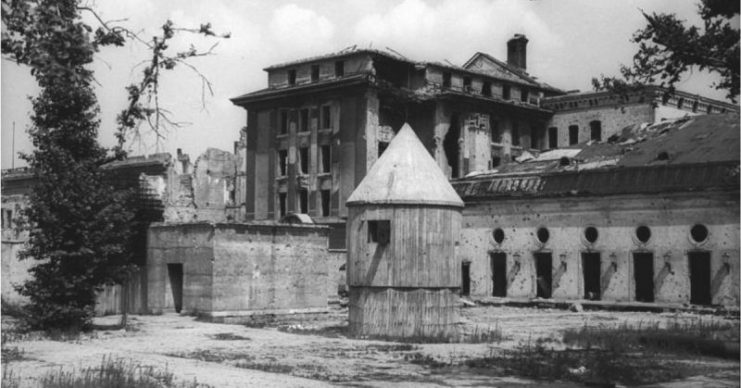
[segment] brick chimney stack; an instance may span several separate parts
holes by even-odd
[[[526,71],[526,48],[528,41],[525,35],[521,34],[515,34],[507,43],[507,63],[512,66]]]

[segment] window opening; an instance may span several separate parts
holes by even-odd
[[[378,243],[379,244],[384,245],[388,244],[390,236],[390,220],[369,220],[368,223],[368,242]]]
[[[328,145],[322,145],[320,148],[322,165],[321,168],[321,172],[324,173],[329,173],[331,170],[331,147]]]
[[[380,157],[387,148],[389,144],[389,142],[379,141],[378,144],[378,157]]]
[[[539,252],[534,254],[536,265],[536,296],[542,298],[551,298],[552,276],[552,255],[548,252]]]
[[[636,236],[640,242],[644,243],[648,242],[651,236],[651,231],[649,227],[643,225],[636,228]]]
[[[634,269],[635,291],[635,300],[642,302],[654,302],[654,285],[653,280],[654,274],[653,253],[649,252],[633,252]]]
[[[529,94],[528,90],[523,88],[521,91],[521,101],[523,102],[527,102],[528,100]]]
[[[282,217],[286,215],[287,211],[287,194],[284,192],[280,192],[279,195],[279,205],[280,217]]]
[[[544,227],[542,227],[537,230],[537,238],[541,243],[545,243],[549,241],[550,235],[548,229]]]
[[[598,237],[598,230],[594,227],[589,227],[585,228],[584,233],[585,238],[588,242],[592,243],[596,242],[596,241]]]
[[[450,120],[450,126],[443,140],[443,147],[447,161],[447,162],[451,169],[451,175],[453,179],[459,177],[459,147],[458,140],[460,136],[460,129],[458,121],[458,113],[452,113]]]
[[[493,232],[493,237],[495,241],[499,244],[501,244],[503,241],[505,237],[505,234],[502,228],[496,228]]]
[[[601,300],[601,255],[597,252],[582,252],[582,264],[584,284],[584,299],[591,300]]]
[[[335,75],[336,77],[340,77],[344,76],[344,61],[336,61],[335,64]]]
[[[280,112],[280,134],[287,134],[289,125],[288,111],[284,110]]]
[[[462,262],[461,272],[462,276],[461,293],[462,296],[466,296],[470,295],[470,262]]]
[[[493,252],[491,255],[492,281],[493,281],[492,296],[501,297],[507,297],[507,274],[506,253],[502,252]]]
[[[552,149],[557,149],[558,147],[558,141],[557,143],[558,135],[558,129],[555,127],[550,127],[548,130],[548,138],[549,148]]]
[[[597,120],[594,121],[590,122],[590,124],[591,140],[596,141],[601,141],[602,139],[602,133],[601,122]]]
[[[300,172],[303,174],[308,174],[309,170],[309,151],[308,147],[303,147],[299,149],[300,161]]]
[[[519,146],[520,144],[520,138],[519,127],[518,123],[513,123],[512,128],[512,145],[515,146]]]
[[[487,97],[491,97],[491,83],[487,81],[483,83],[481,93],[482,91],[482,95]]]
[[[302,213],[308,213],[308,190],[304,188],[300,188],[302,189],[299,189],[299,212]]]
[[[502,96],[504,100],[510,100],[511,96],[511,89],[509,85],[503,85],[503,92]]]
[[[311,81],[314,82],[318,81],[319,79],[320,69],[319,65],[312,65],[311,68]]]
[[[309,109],[301,109],[300,114],[300,132],[304,132],[309,130]]]
[[[690,231],[692,239],[696,242],[699,243],[705,241],[707,238],[709,233],[707,227],[701,224],[697,224],[692,227]]]
[[[322,216],[327,218],[330,214],[330,190],[322,190],[320,196],[321,194],[322,212]]]
[[[694,251],[688,253],[690,276],[690,303],[698,305],[709,305],[712,303],[711,288],[711,277],[710,252],[704,251]]]
[[[531,126],[530,135],[530,148],[533,149],[539,149],[538,145],[539,141],[538,137],[538,132],[539,132],[537,128],[532,128]]]
[[[469,77],[464,77],[463,80],[463,87],[464,91],[468,91],[467,92],[471,90],[471,78]]]
[[[296,83],[296,70],[289,70],[288,73],[288,81],[289,85],[295,85]]]
[[[322,107],[322,128],[324,129],[331,128],[331,113],[330,106],[326,105]]]
[[[569,126],[569,145],[573,145],[578,144],[578,139],[579,129],[577,125],[573,125]]]
[[[279,150],[278,152],[279,166],[279,175],[281,176],[285,176],[287,175],[288,155],[288,151],[286,150]]]
[[[443,85],[441,85],[445,88],[449,88],[451,85],[451,73],[449,72],[443,72]]]

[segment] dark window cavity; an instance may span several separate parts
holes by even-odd
[[[379,244],[384,245],[389,242],[390,234],[390,220],[369,220],[368,223],[368,242],[378,243]]]
[[[579,140],[579,129],[577,125],[573,125],[569,126],[569,145],[573,145],[578,144]]]
[[[278,156],[279,172],[280,176],[286,176],[287,174],[288,158],[288,151],[286,150],[279,150],[278,152]]]
[[[319,81],[320,69],[319,65],[312,65],[311,68],[311,81],[314,82]]]
[[[331,128],[331,109],[329,105],[326,105],[322,107],[322,129]]]
[[[378,144],[378,157],[380,157],[387,148],[389,144],[388,142],[379,141]]]
[[[308,174],[309,170],[309,151],[308,147],[303,147],[299,149],[300,165],[300,172],[303,174]]]
[[[483,96],[490,97],[491,95],[491,83],[487,81],[483,83],[481,92]]]
[[[501,244],[503,241],[505,237],[505,234],[502,228],[496,228],[493,232],[493,237],[495,241],[499,244]]]
[[[295,85],[296,83],[296,70],[289,70],[288,73],[288,81],[289,85]]]
[[[558,147],[558,129],[555,127],[550,127],[548,130],[548,145],[550,149],[557,149]]]
[[[449,72],[443,72],[443,87],[448,88],[451,86],[451,73]]]
[[[527,102],[528,100],[529,95],[528,90],[523,88],[521,91],[521,101],[523,102]]]
[[[321,172],[324,173],[329,173],[331,170],[331,147],[328,145],[322,145],[320,148],[322,166],[321,167]]]
[[[512,135],[512,145],[515,146],[519,146],[520,144],[520,139],[519,126],[517,123],[513,123],[512,128],[511,137]]]
[[[502,96],[504,100],[510,100],[511,96],[511,89],[509,85],[503,85],[503,92]]]
[[[344,61],[336,61],[335,64],[335,75],[336,77],[340,77],[344,76]]]
[[[602,129],[600,120],[590,121],[590,126],[591,140],[596,141],[601,141],[602,139]]]
[[[330,214],[330,190],[322,190],[321,192],[322,216],[327,218]]]
[[[699,243],[705,241],[707,238],[709,233],[707,227],[704,225],[700,224],[696,224],[691,228],[690,232],[691,236],[694,241]]]
[[[280,112],[280,134],[286,134],[288,133],[289,123],[288,111],[284,110]]]
[[[280,193],[279,194],[279,205],[280,217],[282,217],[286,215],[287,211],[287,205],[286,200],[287,196],[286,193],[282,192]]]
[[[597,241],[598,237],[598,231],[595,227],[589,226],[591,227],[587,227],[584,231],[584,236],[586,240],[590,243],[593,243]]]
[[[499,125],[499,121],[492,119],[490,119],[490,121],[491,141],[495,143],[501,143],[501,134]]]
[[[537,230],[537,238],[541,243],[545,243],[549,240],[550,236],[550,234],[547,228],[543,227],[542,227]]]
[[[533,149],[538,149],[538,142],[539,144],[538,138],[539,132],[537,128],[532,128],[531,126],[530,135],[530,148]]]
[[[463,80],[463,87],[464,91],[470,91],[472,82],[470,77],[464,77]]]
[[[651,237],[651,232],[650,228],[644,225],[643,225],[636,228],[636,236],[639,241],[644,243],[648,242]]]
[[[299,192],[299,212],[302,213],[308,213],[308,190],[304,188],[300,188],[298,192]]]
[[[309,109],[301,109],[300,114],[300,132],[304,132],[309,130]]]

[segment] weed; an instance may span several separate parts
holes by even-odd
[[[251,340],[250,338],[239,335],[232,333],[219,333],[209,336],[213,339],[218,340]]]
[[[341,325],[320,327],[316,328],[312,327],[305,327],[301,325],[282,325],[277,327],[279,331],[293,334],[312,335],[317,335],[329,338],[346,338],[347,336],[348,329],[347,325]]]
[[[438,368],[448,366],[449,364],[439,361],[429,355],[427,355],[417,352],[404,355],[404,360],[409,362],[413,364],[427,366],[433,368]]]
[[[0,382],[0,386],[7,388],[18,388],[20,385],[20,376],[16,376],[10,368],[9,370],[8,364],[4,362],[2,372],[2,381]]]
[[[152,367],[144,366],[120,359],[116,359],[104,356],[99,367],[91,367],[76,371],[66,371],[62,369],[47,373],[40,381],[41,388],[92,388],[96,387],[143,388],[157,388],[161,387],[172,388],[196,388],[209,387],[205,384],[200,384],[196,381],[176,384],[173,377],[173,373],[166,371],[160,371]]]

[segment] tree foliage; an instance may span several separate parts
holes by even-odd
[[[190,57],[209,54],[193,49],[167,56],[167,42],[177,30],[169,20],[163,27],[163,36],[148,42],[120,26],[113,26],[99,18],[93,9],[79,6],[78,0],[2,0],[2,53],[7,58],[29,67],[42,92],[32,100],[33,110],[29,132],[34,148],[31,153],[22,155],[34,173],[35,183],[29,196],[29,207],[24,211],[25,226],[29,231],[28,244],[19,256],[39,260],[30,270],[33,278],[19,288],[19,292],[30,299],[30,325],[42,329],[89,329],[94,311],[96,293],[106,284],[120,283],[125,280],[131,265],[131,237],[135,207],[131,190],[115,190],[100,168],[104,163],[125,157],[124,146],[128,134],[138,130],[138,122],[156,117],[150,124],[155,131],[160,129],[159,118],[164,117],[157,100],[157,88],[160,69],[170,69]],[[131,39],[138,40],[151,49],[151,60],[145,67],[143,81],[128,87],[129,103],[119,116],[117,129],[118,145],[111,151],[98,144],[99,108],[92,84],[94,80],[90,65],[96,52],[103,46],[121,46]],[[81,12],[91,12],[101,24],[96,30],[81,19]],[[193,32],[215,36],[208,24]]]
[[[636,89],[646,85],[657,85],[673,92],[675,84],[689,71],[694,69],[705,70],[720,76],[720,81],[713,85],[716,89],[726,90],[728,99],[735,101],[739,94],[739,32],[738,19],[740,6],[738,1],[718,0],[703,0],[699,6],[699,13],[703,21],[703,27],[688,26],[674,14],[642,13],[647,22],[646,27],[636,32],[631,40],[638,44],[638,51],[634,56],[631,66],[621,66],[621,77],[601,77],[592,81],[595,89],[622,92]]]

